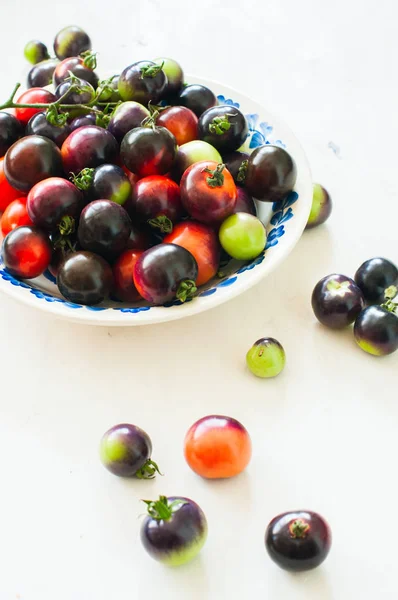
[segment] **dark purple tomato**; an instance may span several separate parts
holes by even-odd
[[[176,156],[177,150],[176,140],[172,133],[163,127],[138,127],[128,132],[123,139],[121,145],[120,154],[123,164],[140,178],[152,175],[163,175],[167,173],[171,170]]]
[[[45,44],[38,40],[31,40],[25,45],[24,52],[25,57],[30,63],[34,65],[49,58],[48,50]]]
[[[168,566],[179,566],[192,560],[200,551],[206,542],[208,529],[206,518],[200,507],[193,501],[185,497],[170,497],[160,496],[158,501],[144,501],[147,505],[148,514],[142,524],[141,529],[141,540],[145,549],[152,558]]]
[[[181,90],[183,86],[184,82],[184,74],[182,69],[180,65],[175,60],[165,57],[156,58],[153,62],[159,65],[163,65],[162,69],[165,74],[167,78],[167,83],[164,95],[166,98],[171,97],[175,97]]]
[[[95,98],[95,91],[92,85],[82,79],[77,78],[73,81],[65,81],[60,84],[57,87],[55,91],[55,95],[57,99],[64,97],[62,102],[66,104],[88,104]],[[85,108],[79,108],[73,109],[69,108],[67,112],[71,118],[83,115],[87,112]],[[71,89],[75,84],[79,86],[79,89]]]
[[[250,194],[258,200],[272,202],[283,200],[293,189],[296,181],[297,172],[295,163],[291,156],[283,149],[277,146],[269,145],[264,145],[255,149],[248,159],[247,169],[245,181],[245,185]]]
[[[129,102],[124,102],[119,106],[116,109],[108,125],[108,129],[117,140],[120,143],[125,135],[131,130],[140,126],[144,119],[148,118],[150,114],[148,109],[138,102],[131,101]]]
[[[41,62],[37,64],[32,67],[28,74],[27,81],[27,88],[38,87],[45,87],[51,84],[53,80],[53,74],[55,69],[59,63],[58,59],[52,58]]]
[[[100,199],[89,203],[83,210],[80,217],[78,232],[78,236],[79,242],[82,248],[98,254],[109,260],[113,260],[127,248],[131,227],[131,220],[124,208],[118,204],[110,200]]]
[[[77,220],[83,205],[83,195],[73,184],[65,179],[57,177],[52,177],[39,182],[30,190],[27,200],[27,211],[34,225],[49,231],[54,231],[61,222],[62,218],[67,216]]]
[[[63,175],[61,153],[59,149],[53,141],[45,137],[37,135],[32,135],[23,138],[14,143],[7,152],[4,159],[4,169],[7,180],[14,188],[23,192],[28,192],[35,184],[44,179]]]
[[[212,107],[217,105],[217,99],[213,92],[208,88],[202,85],[196,84],[185,86],[179,94],[178,103],[183,106],[187,107],[195,113],[198,118],[207,110]]]
[[[323,325],[335,329],[343,328],[349,325],[355,321],[364,306],[364,299],[360,289],[351,278],[338,274],[332,274],[320,280],[315,287],[312,294],[312,307],[316,317]]]
[[[128,302],[135,302],[141,298],[134,284],[133,275],[135,265],[138,259],[145,250],[133,249],[127,249],[120,255],[113,265],[112,269],[113,269],[114,282],[113,295],[121,301]]]
[[[306,225],[306,229],[310,229],[322,224],[328,219],[332,211],[332,201],[330,196],[326,189],[319,184],[315,183],[313,187],[313,199],[310,214]]]
[[[9,148],[21,137],[22,133],[22,128],[20,123],[16,117],[11,114],[4,112],[0,112],[0,157],[3,157]]]
[[[61,151],[64,168],[67,173],[78,173],[85,168],[94,168],[102,164],[116,162],[118,155],[118,146],[117,142],[110,132],[98,126],[87,125],[73,131],[65,141],[62,146]]]
[[[207,142],[216,148],[221,152],[231,152],[236,150],[243,144],[247,137],[248,133],[248,125],[245,117],[241,111],[236,107],[225,105],[211,107],[200,116],[198,126],[198,138]]]
[[[398,285],[398,268],[390,261],[381,257],[375,257],[364,262],[357,271],[354,277],[356,283],[361,290],[366,301],[373,304],[374,303],[378,304],[384,302],[384,292],[389,286]]]
[[[108,296],[113,285],[113,277],[112,270],[109,264],[100,256],[91,252],[83,251],[69,253],[59,267],[57,275],[57,285],[62,295],[70,302],[91,305],[99,304]]]
[[[127,249],[131,249],[144,250],[148,249],[151,245],[151,238],[150,234],[147,230],[143,230],[134,225],[132,225],[130,234],[127,246]]]
[[[131,477],[135,476],[141,479],[152,479],[159,470],[156,464],[151,460],[152,448],[152,443],[148,434],[140,428],[134,425],[126,423],[122,423],[114,426],[103,435],[100,446],[100,457],[103,464],[109,471],[115,475],[123,477]]]
[[[84,52],[91,49],[91,40],[85,31],[76,26],[67,26],[57,33],[54,42],[54,51],[57,57],[62,60],[68,57],[75,57]]]
[[[70,132],[74,131],[79,128],[88,125],[96,125],[96,117],[95,113],[91,112],[90,112],[83,115],[73,118],[69,125],[70,131]]]
[[[153,175],[141,179],[137,182],[133,189],[131,208],[134,214],[140,221],[145,222],[152,226],[160,229],[162,233],[170,233],[174,224],[183,216],[183,209],[181,201],[179,186],[172,180],[164,176],[157,175]]]
[[[192,254],[184,248],[177,245],[163,243],[146,250],[136,262],[133,275],[135,285],[140,295],[148,301],[156,305],[160,305],[177,298],[183,302],[196,291],[195,283],[198,275],[198,266]]]
[[[220,153],[211,145],[201,140],[194,140],[179,147],[178,149],[176,159],[171,174],[174,180],[179,183],[182,176],[188,167],[198,162],[207,160],[208,161],[213,161],[217,163],[222,163],[222,159]]]
[[[146,106],[150,101],[155,104],[160,100],[166,88],[167,82],[167,78],[160,65],[150,61],[139,61],[125,68],[121,74],[119,79],[118,88],[120,95],[123,101],[134,100]]]
[[[88,191],[88,195],[93,199],[107,199],[117,203],[118,204],[123,205],[131,198],[132,188],[130,181],[128,177],[120,166],[104,164],[96,168],[93,173],[93,179],[92,184]]]
[[[91,84],[96,90],[99,80],[97,74],[91,69],[85,66],[83,59],[77,56],[73,56],[58,63],[53,73],[53,85],[56,87],[70,77],[70,72],[77,77]]]
[[[323,517],[314,512],[301,510],[283,513],[275,517],[268,526],[265,535],[265,544],[269,555],[276,564],[283,569],[296,572],[309,570],[318,567],[326,558],[331,548],[332,538],[330,527]]]
[[[223,158],[224,163],[231,174],[236,184],[236,185],[243,186],[245,181],[247,165],[247,161],[250,155],[244,152],[235,151],[225,155]]]
[[[238,186],[237,189],[236,205],[235,206],[234,213],[242,212],[251,214],[252,215],[257,216],[257,209],[252,197],[249,194],[246,189]]]
[[[394,352],[398,349],[398,316],[392,312],[380,306],[372,306],[362,310],[355,322],[354,329],[354,337],[359,347],[366,352],[376,356],[381,356],[390,354]]]
[[[50,262],[52,250],[48,236],[42,230],[29,226],[20,226],[8,233],[4,240],[2,250],[2,257],[6,267],[9,272],[17,277],[28,279],[32,279],[42,274],[47,268]]]
[[[46,118],[45,112],[41,112],[33,116],[28,123],[26,130],[26,135],[39,135],[47,138],[51,140],[59,147],[61,147],[63,143],[70,133],[70,126],[67,124],[61,126],[51,125]]]

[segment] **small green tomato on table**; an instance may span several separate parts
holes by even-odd
[[[277,376],[284,368],[286,359],[284,349],[282,346],[276,339],[268,337],[269,338],[262,338],[256,341],[247,353],[246,358],[246,362],[249,369],[255,376],[262,378],[269,378]]]

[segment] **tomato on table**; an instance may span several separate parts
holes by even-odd
[[[1,223],[0,221],[2,236],[6,236],[9,232],[18,227],[26,225],[33,225],[26,208],[27,201],[27,197],[21,197],[11,202],[6,208],[1,218]]]
[[[0,212],[4,211],[10,203],[19,198],[24,194],[19,191],[11,186],[6,178],[4,171],[4,157],[0,159]]]

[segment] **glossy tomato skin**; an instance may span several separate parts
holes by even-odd
[[[4,158],[0,158],[0,212],[4,211],[10,203],[19,198],[23,195],[20,191],[11,186],[6,177],[4,167]]]
[[[91,112],[83,115],[77,116],[72,119],[69,125],[70,131],[70,132],[74,131],[79,128],[88,125],[96,125],[96,117],[95,113]]]
[[[153,247],[144,252],[138,259],[135,265],[133,274],[135,286],[142,297],[148,301],[156,305],[160,305],[175,298],[181,283],[185,281],[196,281],[198,272],[198,266],[192,254],[182,247],[172,244],[165,244],[164,243]]]
[[[22,192],[27,193],[35,184],[44,179],[55,176],[55,177],[64,175],[60,150],[53,141],[45,137],[37,135],[32,135],[20,139],[8,150],[4,159],[4,171],[8,181],[11,185]]]
[[[136,301],[140,299],[140,295],[138,292],[134,283],[133,274],[135,265],[139,257],[143,254],[144,250],[134,249],[128,249],[122,253],[113,265],[114,287],[113,291],[115,296],[121,301],[130,302]]]
[[[94,171],[92,184],[87,193],[91,200],[100,199],[108,199],[121,205],[125,205],[127,201],[131,198],[132,188],[130,181],[128,177],[120,166],[109,164],[106,164],[98,166]]]
[[[331,548],[332,538],[330,527],[322,516],[312,511],[300,510],[283,513],[277,516],[269,523],[265,536],[265,545],[271,559],[280,567],[285,570],[295,572],[306,571],[318,567],[326,558]]]
[[[211,415],[202,418],[193,424],[186,434],[184,442],[184,453],[187,463],[194,472],[203,477],[211,479],[228,478],[235,476],[242,472],[250,462],[252,449],[250,437],[244,426],[238,421],[230,417],[218,415]]]
[[[100,255],[110,261],[118,257],[127,247],[131,229],[131,220],[124,208],[111,200],[99,199],[91,202],[82,211],[79,222],[78,235],[79,242],[82,248]]]
[[[316,285],[313,291],[311,301],[314,313],[319,322],[328,327],[335,329],[341,329],[353,323],[357,318],[364,307],[364,298],[360,289],[352,279],[341,274],[331,274],[321,279]]]
[[[246,152],[234,151],[227,154],[223,155],[223,162],[226,166],[226,167],[230,172],[237,186],[243,186],[246,172],[242,163],[248,160],[249,156]]]
[[[157,125],[164,127],[170,131],[174,136],[178,145],[179,146],[199,138],[198,137],[198,119],[194,112],[187,108],[182,106],[171,106],[161,111],[156,121]]]
[[[27,212],[26,204],[27,200],[26,196],[12,201],[6,208],[1,218],[1,231],[4,238],[9,232],[18,227],[27,225],[30,226],[33,224]]]
[[[198,128],[199,138],[211,144],[221,152],[231,152],[237,150],[246,140],[248,133],[248,125],[245,117],[241,111],[235,107],[227,105],[221,105],[210,108],[203,113],[199,119]],[[222,121],[225,125],[224,129]]]
[[[197,162],[204,161],[213,161],[217,163],[222,163],[222,159],[220,153],[211,145],[201,140],[195,140],[182,145],[178,149],[176,159],[171,174],[174,180],[178,183],[181,181],[182,176],[188,167]]]
[[[138,476],[150,459],[152,452],[152,443],[148,434],[140,428],[132,424],[126,423],[121,423],[114,426],[104,433],[101,439],[100,448],[100,455],[101,461],[105,467],[113,474],[120,477],[129,477]]]
[[[70,126],[67,123],[62,126],[56,126],[49,123],[44,112],[41,112],[34,115],[29,121],[26,128],[26,135],[39,135],[47,138],[51,140],[60,148],[65,140],[71,132]]]
[[[210,161],[203,161],[192,165],[185,171],[180,184],[182,202],[185,209],[192,218],[201,222],[210,224],[219,223],[233,213],[236,205],[237,191],[236,186],[230,173],[224,168],[221,174],[221,184],[213,188],[211,184],[212,176],[204,169],[209,169],[214,172],[217,168],[217,163]]]
[[[27,200],[27,210],[31,219],[36,226],[49,231],[54,231],[60,223],[63,217],[67,216],[77,219],[83,206],[83,194],[76,187],[73,183],[62,178],[52,177],[39,182],[30,190]]]
[[[51,84],[53,79],[53,74],[55,69],[59,62],[58,59],[51,58],[41,62],[37,64],[32,67],[28,74],[27,81],[27,87],[30,88],[38,87],[41,88],[45,87]]]
[[[152,245],[151,241],[151,237],[147,230],[140,229],[136,226],[132,225],[130,234],[129,239],[127,243],[127,249],[138,250],[146,250]]]
[[[110,132],[100,127],[92,125],[87,125],[74,130],[65,141],[62,146],[61,151],[64,168],[66,173],[72,172],[76,174],[80,172],[83,168],[94,168],[102,164],[116,162],[118,155],[118,145],[115,139]]]
[[[68,58],[57,64],[53,72],[53,83],[55,88],[70,77],[70,72],[77,77],[91,84],[96,90],[99,80],[97,74],[91,69],[85,66],[83,59],[77,56]]]
[[[384,292],[388,287],[393,285],[398,286],[398,267],[390,261],[382,257],[374,257],[364,262],[357,270],[354,277],[356,283],[361,290],[366,301],[370,304],[381,304],[384,300]]]
[[[283,149],[277,146],[269,145],[264,145],[255,149],[248,159],[247,172],[246,171],[245,185],[250,194],[258,200],[270,202],[275,202],[283,200],[293,189],[296,181],[297,173],[295,162],[289,154]]]
[[[70,81],[64,81],[57,86],[55,93],[57,100],[64,96],[63,103],[68,104],[85,104],[89,103],[94,99],[95,93],[94,88],[87,81],[78,78],[75,83],[80,87],[81,91],[72,90],[73,83]],[[68,113],[71,118],[83,115],[86,113],[85,109],[78,108],[74,109],[69,108]]]
[[[160,57],[153,60],[158,65],[163,65],[162,69],[167,77],[167,85],[163,95],[167,98],[174,97],[181,91],[184,83],[184,74],[182,68],[178,62],[172,59],[165,57]]]
[[[42,274],[47,268],[50,262],[52,251],[50,242],[48,236],[40,230],[34,227],[27,226],[23,226],[15,229],[8,233],[4,240],[3,244],[2,255],[4,263],[10,273],[18,277],[26,279],[32,279]]]
[[[109,294],[113,285],[113,277],[112,270],[109,264],[100,256],[91,252],[83,251],[79,251],[70,254],[66,257],[59,267],[57,275],[57,285],[62,295],[68,300],[72,302],[88,305],[94,305],[103,301]]]
[[[172,133],[163,127],[138,127],[128,132],[124,137],[121,144],[120,153],[123,164],[140,178],[152,175],[164,175],[170,171],[174,163],[177,151],[177,146],[175,138]]]
[[[33,104],[40,103],[49,104],[56,101],[56,97],[49,91],[42,88],[32,88],[21,94],[17,101],[17,104]],[[43,111],[43,108],[15,108],[15,115],[22,125],[22,126],[26,126],[33,115],[37,114],[39,112]]]
[[[16,117],[11,114],[4,112],[0,112],[0,157],[3,157],[9,148],[21,137],[22,133],[22,128],[20,123]]]
[[[54,51],[57,57],[62,60],[68,57],[75,57],[84,52],[91,49],[91,40],[85,31],[76,26],[67,26],[58,32],[54,41]]]
[[[150,101],[155,104],[160,100],[166,88],[167,82],[167,78],[163,70],[159,70],[154,76],[150,75],[146,75],[146,69],[159,66],[151,61],[139,61],[125,68],[122,72],[119,79],[118,88],[119,93],[123,101],[133,100],[146,106]]]
[[[116,139],[120,143],[125,135],[134,128],[140,127],[143,121],[150,116],[150,112],[146,107],[139,103],[134,101],[126,101],[117,107],[108,125],[108,129]]]
[[[163,216],[167,217],[173,223],[177,222],[183,215],[183,209],[181,201],[179,186],[172,179],[159,175],[152,175],[139,180],[135,185],[133,189],[131,208],[133,212],[141,222],[147,222],[158,217]]]
[[[234,213],[242,212],[257,216],[257,209],[253,199],[249,194],[246,189],[241,187],[237,187],[237,198]]]
[[[172,243],[181,246],[190,252],[194,257],[198,265],[198,275],[196,281],[198,286],[206,283],[216,275],[219,266],[220,256],[220,247],[217,234],[214,229],[204,224],[192,221],[184,221],[173,226],[173,231],[164,238],[164,243]]]
[[[354,333],[355,341],[361,349],[370,354],[376,356],[382,356],[390,354],[394,352],[398,349],[398,317],[395,313],[391,312],[380,306],[370,306],[361,311],[354,324]]]
[[[181,91],[178,98],[178,103],[183,106],[187,107],[195,113],[198,118],[207,110],[212,107],[217,105],[217,98],[211,90],[205,86],[197,84],[193,84],[184,87]]]
[[[44,60],[49,58],[48,50],[45,44],[38,40],[30,40],[25,46],[24,51],[24,55],[27,60],[33,65],[38,63]]]

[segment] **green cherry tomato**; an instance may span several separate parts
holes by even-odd
[[[240,213],[238,212],[228,217],[222,224],[220,228],[219,235],[220,242],[224,250],[233,258],[240,260],[248,260],[256,258],[265,248],[266,240],[266,231],[264,226],[260,220],[256,217],[247,213]]]
[[[329,217],[332,211],[332,201],[330,195],[324,187],[317,183],[315,183],[313,187],[313,198],[311,210],[306,227],[306,229],[311,229],[325,222]]]
[[[276,377],[283,369],[286,361],[284,348],[282,346],[275,338],[261,338],[255,342],[246,355],[246,362],[249,369],[252,373],[258,377],[265,378]]]
[[[50,58],[48,52],[47,47],[43,43],[38,40],[30,40],[25,46],[24,51],[24,55],[28,62],[34,65],[40,62]]]

